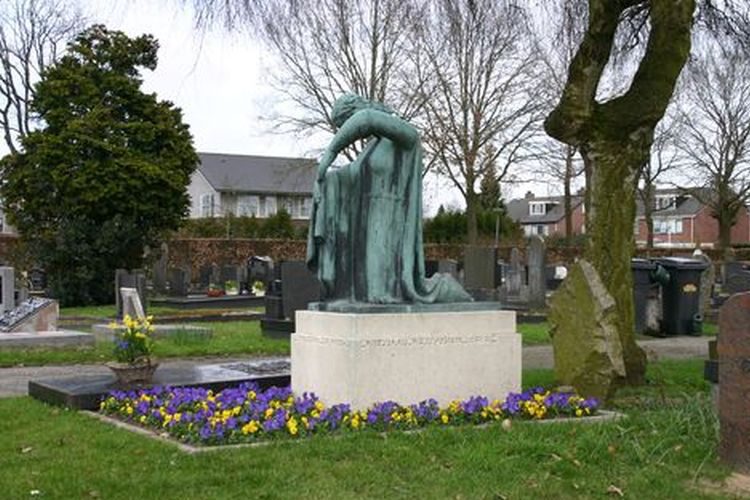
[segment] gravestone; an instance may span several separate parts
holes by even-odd
[[[526,302],[528,298],[528,289],[525,284],[526,270],[522,262],[520,250],[515,247],[511,249],[510,257],[510,261],[505,267],[505,279],[503,285],[502,292],[503,301],[513,303]]]
[[[604,400],[612,396],[620,379],[626,375],[622,344],[617,331],[617,317],[615,300],[608,292],[597,272],[589,262],[582,259],[573,265],[566,279],[552,298],[548,318],[551,325],[550,333],[552,339],[556,380],[563,385],[573,386],[582,395],[588,397],[592,396]]]
[[[3,266],[0,269],[0,314],[12,310],[16,307],[15,298],[15,273],[13,267]]]
[[[694,257],[703,261],[709,266],[701,273],[700,293],[699,306],[699,313],[705,317],[706,311],[710,309],[712,301],[714,285],[716,277],[715,269],[711,260],[706,254],[701,253],[697,254],[694,254]]]
[[[47,287],[47,278],[46,273],[43,269],[37,268],[33,268],[29,274],[29,279],[31,286],[31,290],[35,292],[40,292],[44,291]]]
[[[719,366],[719,407],[720,437],[719,454],[721,459],[738,470],[750,473],[750,293],[746,292],[731,296],[720,309],[719,320],[718,350]]]
[[[459,274],[458,264],[455,260],[447,259],[442,259],[438,261],[438,265],[437,272],[445,274],[449,274],[458,280]]]
[[[168,246],[166,243],[162,243],[160,250],[159,258],[155,261],[153,269],[153,288],[156,293],[161,294],[165,294],[167,287],[168,252]]]
[[[722,292],[729,295],[750,291],[750,272],[747,268],[745,263],[737,261],[729,261],[724,263],[724,279],[722,288]]]
[[[275,277],[274,272],[274,264],[272,259],[267,256],[253,256],[248,259],[247,266],[247,279],[250,288],[255,281],[261,281],[267,288],[271,282]]]
[[[126,315],[132,318],[145,318],[146,314],[137,289],[124,287],[120,289],[121,300],[123,311],[123,317]]]
[[[546,255],[545,245],[542,238],[537,235],[533,235],[528,239],[527,250],[527,265],[528,287],[529,291],[528,296],[528,303],[531,308],[542,309],[546,306]]]
[[[169,296],[179,297],[183,297],[187,296],[188,282],[187,274],[182,268],[171,268],[168,270],[169,292]]]
[[[296,310],[306,310],[310,302],[317,302],[321,300],[320,287],[320,283],[316,275],[308,269],[305,262],[301,261],[284,261],[280,263],[281,275],[282,299],[284,317],[294,321]]]
[[[213,278],[213,273],[214,267],[211,265],[205,265],[200,267],[199,272],[199,285],[201,289],[207,289],[211,284],[215,284],[215,280]]]
[[[120,289],[127,288],[136,289],[142,304],[146,304],[146,278],[143,270],[136,270],[130,271],[123,269],[117,269],[115,273],[115,291],[117,318],[123,318],[123,304],[121,298]]]
[[[475,299],[482,300],[492,300],[496,299],[496,293],[495,289],[498,283],[496,274],[497,250],[493,247],[467,246],[465,251],[464,266],[464,287]]]
[[[240,279],[240,272],[238,266],[232,265],[225,265],[221,267],[220,274],[220,284],[223,285],[228,281],[236,281],[239,285]]]

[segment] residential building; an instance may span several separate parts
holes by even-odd
[[[520,224],[527,236],[534,234],[545,236],[559,235],[564,236],[566,230],[564,196],[538,197],[531,192],[527,192],[524,198],[511,200],[506,206],[508,217]],[[571,197],[571,211],[573,234],[585,234],[583,197],[579,194]]]
[[[312,191],[316,175],[316,161],[310,159],[261,156],[206,153],[199,153],[200,164],[192,176],[188,191],[191,199],[190,218],[217,217],[229,214],[265,218],[275,214],[282,206],[295,219],[306,219],[310,217],[312,206]]]
[[[710,248],[717,246],[719,237],[718,222],[711,215],[711,210],[700,202],[697,198],[686,193],[684,189],[657,189],[654,196],[653,227],[654,246],[667,247],[679,247],[692,248],[699,246]],[[741,211],[736,222],[731,231],[731,243],[746,243],[750,241],[750,213],[746,208]],[[645,217],[644,205],[640,197],[637,201],[637,212],[635,226],[635,233],[636,245],[645,246],[647,241],[647,229]]]

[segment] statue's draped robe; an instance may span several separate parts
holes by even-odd
[[[455,279],[447,274],[437,274],[429,279],[425,278],[422,232],[422,151],[418,143],[412,148],[402,148],[388,138],[374,137],[353,163],[344,167],[328,169],[324,182],[316,184],[307,254],[307,265],[317,272],[323,287],[324,299],[384,304],[389,303],[414,302],[418,303],[463,302],[472,300]]]

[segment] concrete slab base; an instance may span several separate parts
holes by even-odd
[[[443,405],[455,399],[465,399],[476,394],[503,400],[509,392],[519,392],[521,385],[521,337],[516,331],[515,311],[487,311],[359,314],[312,311],[296,311],[296,332],[291,336],[292,388],[295,393],[314,392],[327,404],[348,403],[359,410],[374,403],[391,400],[405,405],[433,398]]]
[[[6,332],[0,333],[0,349],[11,348],[34,348],[38,347],[51,348],[67,348],[74,347],[93,346],[95,342],[94,335],[87,333],[68,330],[58,330],[54,331],[28,332]]]

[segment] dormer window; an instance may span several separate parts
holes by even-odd
[[[655,197],[655,210],[664,210],[677,207],[676,206],[677,197],[674,195],[659,195]]]
[[[529,205],[529,215],[544,215],[546,212],[546,202],[530,202]]]

